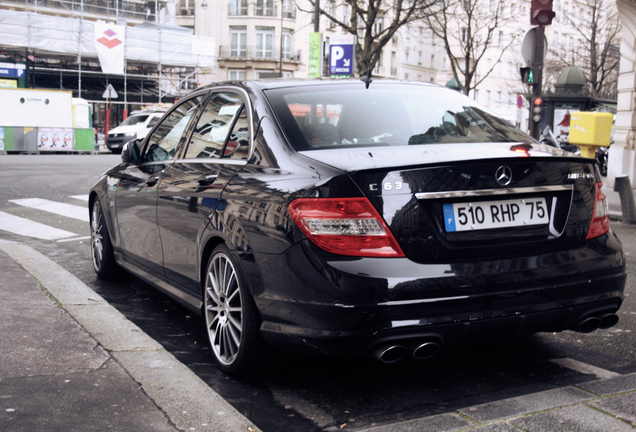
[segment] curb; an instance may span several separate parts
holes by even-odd
[[[46,292],[86,331],[101,345],[104,349],[128,374],[179,430],[200,430],[224,432],[232,431],[259,432],[260,430],[219,395],[194,373],[91,289],[62,267],[29,246],[18,243],[0,241],[0,249],[35,278]]]

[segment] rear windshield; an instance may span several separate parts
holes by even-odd
[[[272,105],[285,133],[297,151],[338,147],[422,145],[436,143],[535,142],[532,138],[503,119],[464,95],[449,89],[430,85],[394,84],[372,83],[367,90],[364,83],[353,82],[349,84],[322,85],[273,89],[266,90],[266,94]]]

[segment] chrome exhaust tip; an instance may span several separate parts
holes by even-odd
[[[591,316],[584,319],[580,322],[577,327],[577,331],[584,333],[590,333],[598,329],[601,325],[601,319],[595,316]]]
[[[401,345],[393,345],[380,348],[376,353],[376,357],[382,362],[387,364],[399,362],[401,360],[406,356],[408,351],[406,347]]]
[[[415,348],[412,353],[412,357],[416,360],[425,360],[431,358],[435,356],[439,353],[441,348],[439,344],[435,342],[431,341],[426,341]]]
[[[599,327],[602,329],[606,329],[614,326],[618,323],[619,319],[618,315],[614,313],[610,313],[605,315],[600,318],[600,323]]]

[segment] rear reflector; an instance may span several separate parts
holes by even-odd
[[[595,201],[592,220],[586,238],[589,239],[600,236],[608,232],[610,223],[609,216],[609,210],[606,196],[602,193],[602,183],[596,183],[595,196]]]
[[[305,235],[320,248],[335,254],[351,256],[382,257],[405,257],[388,227],[380,215],[366,198],[315,198],[313,199],[297,199],[289,204],[289,212],[291,217]]]

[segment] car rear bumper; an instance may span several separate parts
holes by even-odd
[[[444,347],[515,339],[537,332],[571,330],[592,330],[599,325],[612,322],[622,302],[626,276],[624,258],[619,240],[611,233],[578,249],[528,256],[521,256],[491,260],[437,264],[419,264],[407,259],[349,258],[317,254],[312,245],[295,246],[284,254],[275,256],[257,256],[262,279],[272,281],[271,285],[258,287],[255,298],[263,320],[261,331],[265,340],[276,347],[298,349],[327,354],[359,354],[376,351],[395,344],[413,347],[430,340]]]

